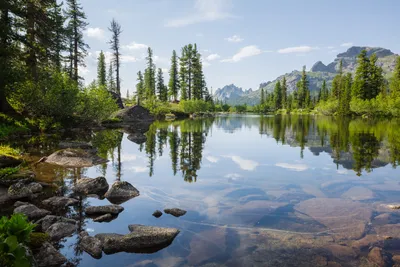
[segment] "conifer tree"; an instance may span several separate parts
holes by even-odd
[[[97,73],[98,84],[103,87],[105,88],[107,86],[106,73],[106,67],[105,56],[103,52],[104,51],[101,51],[98,58]]]
[[[282,108],[287,108],[287,86],[286,77],[284,76],[282,80],[281,86],[282,94],[281,92],[282,98]]]
[[[369,72],[370,62],[368,57],[367,56],[367,52],[366,50],[362,50],[360,54],[359,54],[357,58],[357,62],[358,66],[356,70],[354,81],[352,88],[352,96],[358,98],[363,99],[367,99],[367,92],[368,92],[370,88],[369,81]]]
[[[162,70],[161,68],[158,68],[157,77],[157,89],[158,97],[160,101],[165,102],[168,100],[168,93],[166,89],[167,89],[165,85],[164,84],[164,80]]]
[[[297,96],[298,108],[305,108],[309,106],[310,100],[309,83],[306,72],[306,66],[303,66],[302,74],[301,78],[297,84],[298,91],[297,93],[298,95]]]
[[[393,74],[393,76],[390,82],[390,95],[394,97],[399,96],[400,92],[400,55],[398,58],[397,56],[395,68]]]
[[[179,83],[178,68],[177,55],[175,50],[173,50],[173,53],[171,59],[171,67],[169,73],[170,78],[169,81],[169,85],[168,83],[169,90],[168,95],[175,101],[177,101],[177,99],[179,91]]]
[[[322,84],[321,91],[321,97],[320,101],[323,100],[323,101],[327,101],[329,96],[329,92],[326,84],[326,80],[324,80]]]
[[[111,22],[109,30],[112,34],[112,36],[109,42],[111,48],[113,52],[113,56],[112,63],[114,65],[116,74],[116,93],[120,96],[121,96],[120,75],[120,60],[121,56],[120,49],[120,36],[122,32],[121,26],[114,18]]]
[[[146,98],[149,99],[154,96],[155,96],[156,90],[156,89],[155,66],[153,60],[153,51],[149,46],[147,50],[148,54],[146,58],[147,63],[147,67],[144,74],[144,85],[146,93]]]
[[[261,88],[260,104],[260,105],[264,105],[265,103],[265,97],[264,88]]]
[[[193,59],[192,58],[193,70],[193,99],[203,99],[204,83],[201,59],[201,57],[200,53],[198,53],[196,44],[194,44],[192,53]]]
[[[143,75],[142,74],[140,70],[137,74],[137,82],[136,86],[137,102],[139,106],[145,98],[145,91]]]
[[[113,66],[112,62],[110,62],[109,67],[108,75],[107,79],[108,85],[108,90],[111,92],[115,92],[116,94],[116,86],[115,82]]]
[[[188,71],[186,62],[187,60],[187,53],[185,48],[186,47],[182,48],[182,52],[181,56],[179,60],[180,60],[179,64],[180,64],[179,74],[180,84],[181,96],[181,100],[185,100],[189,99],[188,92],[188,85],[187,81]]]
[[[281,109],[282,107],[282,90],[280,81],[278,81],[275,86],[274,91],[274,97],[273,95],[275,109]]]
[[[370,89],[367,94],[367,99],[371,99],[376,98],[379,94],[381,92],[385,89],[386,91],[386,86],[385,81],[383,75],[383,71],[381,67],[377,65],[377,57],[375,53],[370,57],[369,75],[370,83],[369,81],[370,87]]]

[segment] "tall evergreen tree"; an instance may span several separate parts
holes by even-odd
[[[324,80],[322,84],[321,91],[321,99],[319,100],[327,101],[329,96],[329,92],[327,87],[326,80]]]
[[[352,89],[352,96],[358,98],[363,99],[367,99],[367,92],[368,92],[370,88],[369,81],[369,70],[370,62],[368,57],[367,56],[367,52],[366,50],[362,50],[360,54],[358,55],[357,62],[358,66],[356,70],[354,81]]]
[[[120,49],[120,36],[122,32],[121,25],[114,19],[113,18],[110,25],[109,30],[112,34],[112,36],[109,42],[111,48],[113,52],[113,58],[112,63],[113,63],[115,67],[116,77],[116,93],[120,96],[121,96],[120,75],[120,60],[121,56]]]
[[[188,93],[188,80],[187,82],[188,71],[186,62],[187,60],[187,49],[183,48],[182,47],[181,57],[179,58],[180,62],[179,60],[180,67],[179,71],[180,87],[179,85],[181,92],[181,100],[185,100],[190,99]]]
[[[193,99],[198,99],[196,100],[203,99],[204,86],[205,88],[203,73],[202,67],[201,56],[197,49],[197,45],[195,44],[194,44],[192,53],[193,59],[192,58],[193,78]]]
[[[282,90],[280,81],[278,81],[275,86],[274,91],[274,103],[275,109],[281,109],[282,107]]]
[[[150,98],[156,94],[156,84],[155,71],[155,67],[153,59],[153,51],[149,46],[147,50],[148,54],[146,58],[147,63],[147,67],[144,74],[144,84],[146,92],[146,98]]]
[[[286,77],[284,76],[282,80],[281,87],[281,88],[282,94],[281,92],[282,98],[282,108],[287,108],[287,86]]]
[[[143,75],[142,74],[140,70],[137,74],[137,82],[136,86],[137,102],[139,106],[145,98],[145,91]]]
[[[168,95],[173,98],[174,101],[177,101],[177,99],[179,91],[179,85],[178,66],[178,62],[177,55],[175,50],[174,49],[172,54],[171,61],[171,67],[169,73],[170,78],[169,81],[168,86],[169,90]]]
[[[265,95],[264,88],[261,88],[260,103],[260,105],[264,105],[265,103]]]
[[[108,90],[111,92],[115,92],[116,94],[116,86],[115,82],[113,66],[112,62],[110,62],[109,67],[108,75],[107,79],[108,85]]]
[[[55,66],[57,71],[61,71],[62,65],[64,59],[63,52],[67,50],[68,43],[67,40],[67,29],[63,26],[66,21],[66,17],[62,13],[62,3],[58,4],[56,0],[54,0],[50,9],[49,14],[50,22],[48,26],[50,27],[49,31],[50,35],[48,37],[50,41],[49,43],[50,45],[48,51],[50,59]]]
[[[106,88],[107,84],[106,73],[106,67],[105,56],[103,52],[104,51],[101,51],[98,58],[97,73],[98,84],[103,87]]]
[[[395,68],[393,74],[393,76],[390,82],[390,92],[391,96],[399,96],[400,92],[400,55],[398,58],[397,56]]]
[[[168,92],[165,90],[167,89],[165,85],[164,84],[164,80],[162,70],[161,68],[158,68],[157,77],[157,89],[158,97],[160,101],[165,102],[168,100]]]
[[[383,76],[383,71],[381,67],[377,65],[377,57],[375,53],[370,57],[369,75],[370,83],[369,81],[370,87],[370,89],[367,94],[367,99],[371,99],[376,98],[379,94],[381,92],[386,89],[386,83]]]
[[[302,74],[301,78],[297,84],[298,90],[297,100],[298,104],[298,108],[306,108],[309,106],[310,100],[309,83],[308,78],[306,72],[306,66],[303,66]]]

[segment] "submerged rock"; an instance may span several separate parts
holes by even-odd
[[[124,208],[118,205],[108,205],[104,206],[90,206],[85,209],[85,213],[88,215],[101,215],[108,214],[117,215],[123,211],[124,209]]]
[[[164,209],[164,212],[167,214],[174,215],[172,216],[179,217],[185,215],[187,211],[177,208],[174,208],[170,209]]]
[[[145,135],[142,133],[132,133],[128,135],[127,139],[135,143],[140,145],[141,144],[145,143],[147,139],[146,135]]]
[[[84,236],[81,240],[80,245],[81,249],[88,253],[90,255],[94,258],[99,259],[102,257],[102,242],[98,239],[94,237],[88,236]]]
[[[83,142],[73,141],[63,141],[59,143],[59,147],[63,149],[72,148],[89,149],[93,149],[93,146],[91,144]]]
[[[93,219],[94,222],[109,222],[117,218],[117,216],[115,215],[109,214],[105,214],[103,215],[102,215]]]
[[[109,185],[105,177],[99,177],[95,178],[83,178],[79,179],[76,185],[74,186],[73,191],[79,194],[87,194],[85,195],[95,194],[99,196],[103,196],[108,190],[109,189]]]
[[[67,260],[60,252],[53,247],[50,243],[46,242],[42,246],[39,251],[36,255],[34,255],[35,259],[37,262],[38,266],[42,267],[55,266],[60,266],[66,262]]]
[[[38,183],[34,182],[27,184],[23,182],[18,182],[18,183],[11,185],[8,190],[8,194],[11,198],[15,199],[31,197],[33,194],[41,192],[44,188]]]
[[[56,223],[61,222],[72,224],[76,224],[76,221],[72,219],[67,218],[60,216],[48,215],[43,218],[39,220],[35,223],[37,225],[36,229],[38,230],[36,231],[43,231],[43,232],[47,231],[50,226]]]
[[[29,220],[37,220],[42,218],[51,213],[50,211],[44,209],[40,209],[34,205],[32,204],[27,204],[25,205],[21,205],[15,208],[14,210],[14,214],[17,213],[21,213],[27,216]]]
[[[157,218],[158,218],[162,216],[162,212],[158,210],[156,210],[152,215]]]
[[[111,254],[119,252],[151,253],[158,251],[166,247],[171,244],[175,237],[179,234],[179,230],[174,228],[165,228],[149,226],[139,225],[129,225],[129,230],[133,232],[126,235],[120,236],[106,236],[103,240],[103,251],[107,254]]]
[[[48,233],[52,241],[57,241],[61,239],[72,235],[77,229],[77,225],[75,224],[70,223],[66,222],[56,222],[49,227],[46,232]]]
[[[367,258],[368,258],[368,261],[380,267],[392,266],[390,258],[384,252],[381,248],[375,247],[370,250],[370,251]]]
[[[50,207],[54,209],[65,208],[69,206],[75,205],[79,203],[79,202],[77,199],[65,197],[59,197],[55,196],[43,201],[43,205]]]
[[[139,191],[133,186],[129,183],[125,181],[116,181],[109,190],[105,195],[105,196],[111,203],[116,204],[120,204],[132,198],[139,196]]]
[[[46,162],[52,164],[54,164],[66,167],[89,167],[107,162],[108,160],[99,157],[92,152],[94,151],[88,151],[80,149],[73,149],[69,148],[67,149],[59,150],[47,157]]]
[[[22,162],[22,160],[9,156],[1,155],[0,158],[0,168],[15,167],[21,164]]]

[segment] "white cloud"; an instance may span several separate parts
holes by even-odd
[[[235,42],[235,43],[239,42],[243,42],[241,41],[245,40],[238,35],[234,35],[232,36],[224,39],[230,42]]]
[[[168,73],[168,69],[166,68],[162,68],[162,72],[164,73]]]
[[[105,38],[105,33],[103,29],[97,27],[95,28],[89,28],[91,27],[87,28],[86,33],[87,36],[93,38],[100,40],[104,40]]]
[[[211,162],[213,163],[217,163],[219,160],[219,158],[212,156],[207,156],[206,159]]]
[[[134,172],[139,173],[145,172],[149,169],[147,167],[143,166],[132,166],[128,169],[131,170]]]
[[[220,58],[220,55],[216,54],[211,54],[207,56],[206,59],[208,61],[212,61]]]
[[[147,49],[148,47],[148,45],[134,42],[132,42],[129,44],[122,47],[129,50],[134,50]]]
[[[136,62],[139,60],[137,57],[130,55],[122,55],[121,58],[121,62],[125,63],[129,63]]]
[[[263,53],[258,47],[254,45],[250,45],[242,48],[234,55],[230,58],[222,60],[221,62],[236,62],[240,61],[245,58],[255,56],[260,54]]]
[[[353,43],[351,42],[346,42],[348,43],[344,43],[339,46],[343,47],[349,47],[353,45]]]
[[[224,177],[235,180],[242,177],[240,174],[234,173],[230,173],[224,176]]]
[[[224,157],[232,159],[235,163],[239,165],[239,166],[242,170],[251,171],[255,170],[258,165],[259,167],[259,163],[255,161],[241,158],[240,156],[224,156]]]
[[[212,65],[208,62],[206,61],[205,61],[203,63],[203,67],[208,67]]]
[[[304,53],[311,52],[311,51],[319,49],[318,47],[303,46],[300,46],[296,47],[291,47],[280,49],[277,52],[281,54],[296,53]]]
[[[275,166],[279,167],[296,171],[304,171],[308,169],[309,167],[306,165],[302,164],[298,164],[282,163],[279,163],[275,164]]]
[[[346,174],[349,172],[347,170],[343,169],[339,170],[337,170],[337,173],[340,174]]]
[[[186,16],[180,18],[172,19],[168,20],[165,24],[166,27],[181,27],[198,23],[215,21],[229,18],[233,18],[234,16],[228,12],[231,0],[196,0],[194,8],[195,12]]]

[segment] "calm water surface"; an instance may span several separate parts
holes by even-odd
[[[96,223],[84,217],[83,208],[88,205],[108,205],[109,201],[92,198],[81,199],[81,204],[69,211],[80,219],[80,228],[85,229],[92,235],[111,232],[127,234],[129,223],[179,228],[181,232],[170,246],[153,254],[135,254],[123,253],[105,255],[99,261],[79,250],[76,235],[60,243],[61,250],[71,261],[80,266],[325,266],[358,266],[364,262],[370,246],[379,246],[395,255],[400,247],[400,213],[386,208],[385,204],[400,203],[399,169],[395,168],[400,158],[400,122],[393,120],[368,121],[362,120],[338,120],[322,117],[237,116],[154,123],[146,134],[147,141],[141,144],[130,141],[133,136],[121,130],[107,130],[73,136],[74,140],[90,141],[98,148],[100,155],[110,160],[108,164],[88,168],[67,170],[43,165],[36,170],[41,180],[55,181],[63,185],[65,195],[70,194],[70,187],[78,178],[105,176],[110,184],[117,180],[128,181],[140,191],[140,196],[121,204],[125,209],[116,220],[108,223]],[[165,214],[159,219],[152,217],[153,210],[176,207],[189,211],[185,216],[178,218]],[[32,155],[38,157],[55,150],[51,142],[38,140],[40,147],[30,148]],[[393,239],[385,240],[387,235]]]

